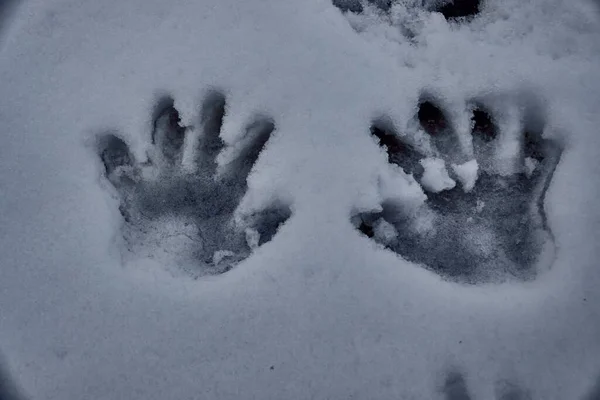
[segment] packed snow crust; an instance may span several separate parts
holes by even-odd
[[[437,158],[427,158],[420,161],[424,169],[424,172],[421,181],[421,185],[427,190],[434,192],[440,192],[445,190],[454,188],[456,186],[456,182],[450,177],[445,166],[444,160]]]
[[[0,115],[4,141],[0,149],[0,204],[2,275],[0,282],[0,349],[17,384],[30,399],[326,399],[440,399],[446,374],[459,370],[473,399],[494,399],[503,381],[518,386],[533,399],[582,399],[600,376],[600,270],[598,266],[600,151],[600,23],[597,5],[583,0],[488,0],[479,17],[461,23],[415,8],[416,0],[400,0],[387,14],[367,5],[362,14],[343,14],[327,0],[172,0],[103,0],[31,0],[15,10],[15,19],[0,45]],[[506,281],[464,285],[445,280],[374,243],[356,230],[351,220],[359,210],[375,210],[394,190],[411,208],[423,201],[423,193],[411,176],[395,171],[368,132],[371,122],[385,114],[397,126],[410,132],[419,98],[432,95],[442,100],[462,136],[468,135],[470,101],[482,101],[494,110],[506,139],[500,149],[490,149],[494,162],[479,168],[507,175],[526,167],[516,164],[512,143],[521,126],[544,124],[544,136],[558,141],[565,148],[544,202],[557,250],[544,263],[552,266],[531,282]],[[196,124],[202,99],[211,89],[223,92],[228,100],[221,136],[234,150],[253,115],[268,115],[276,129],[254,166],[238,213],[248,214],[276,201],[290,206],[292,214],[272,239],[226,274],[195,279],[170,267],[168,259],[140,257],[123,263],[120,202],[103,175],[103,166],[93,147],[98,134],[117,130],[140,160],[148,150],[152,107],[159,96],[171,94],[186,126]],[[386,239],[395,232],[381,222],[376,234]],[[473,241],[486,242],[488,236],[473,231]],[[222,154],[219,161],[224,166],[233,155]]]

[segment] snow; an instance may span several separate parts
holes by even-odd
[[[596,5],[584,0],[488,0],[481,16],[466,24],[447,23],[440,15],[410,8],[412,1],[401,1],[386,16],[367,6],[363,15],[346,17],[328,1],[143,0],[88,2],[72,0],[30,0],[19,7],[0,47],[0,118],[3,128],[0,150],[0,212],[2,268],[0,283],[0,347],[15,383],[31,399],[164,399],[443,398],[440,389],[449,370],[461,370],[473,399],[491,399],[502,381],[527,389],[533,399],[581,399],[600,375],[600,280],[596,239],[600,223],[599,194],[600,54],[600,20]],[[551,269],[530,282],[464,285],[449,281],[383,248],[355,230],[350,218],[359,210],[374,210],[387,198],[402,198],[414,210],[423,200],[423,193],[412,177],[395,173],[369,133],[370,122],[386,114],[400,130],[410,131],[418,100],[425,93],[435,94],[461,122],[456,130],[463,135],[469,102],[482,99],[496,114],[507,141],[497,152],[504,161],[515,158],[512,133],[531,125],[543,125],[544,136],[563,143],[565,149],[546,196],[546,212],[558,249]],[[177,269],[173,257],[121,260],[122,221],[115,192],[103,177],[103,166],[92,145],[98,134],[116,130],[130,145],[137,160],[147,158],[153,104],[164,93],[172,94],[185,126],[196,126],[203,97],[215,88],[225,94],[227,106],[221,137],[234,151],[255,116],[268,116],[275,121],[275,131],[253,168],[239,213],[244,216],[275,202],[291,206],[292,216],[272,239],[226,274],[195,279]],[[487,251],[494,237],[474,232],[474,245]],[[499,172],[508,174],[523,167],[501,162]],[[394,231],[379,223],[377,233],[388,239]],[[226,165],[233,153],[220,155],[219,165]],[[179,235],[178,220],[168,224]]]
[[[526,159],[525,157],[525,172],[528,177],[530,177],[533,173],[539,164],[539,162],[531,157],[527,157]]]
[[[379,219],[375,224],[373,228],[374,228],[374,236],[381,242],[386,243],[390,242],[398,236],[398,233],[393,225],[383,219]]]
[[[456,174],[457,178],[461,183],[464,191],[468,192],[473,189],[477,180],[478,170],[478,165],[476,160],[471,160],[459,165],[453,164],[452,167],[453,172]]]
[[[421,185],[426,189],[432,192],[440,192],[445,190],[454,188],[456,186],[456,182],[451,179],[446,168],[444,160],[437,158],[426,158],[419,161],[425,170],[421,179]]]

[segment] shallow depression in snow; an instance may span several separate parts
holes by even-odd
[[[469,2],[426,1],[356,2],[343,12],[328,1],[143,0],[88,2],[71,0],[31,0],[13,11],[15,18],[1,44],[0,74],[3,144],[0,148],[0,205],[2,272],[0,283],[0,346],[8,366],[6,374],[33,399],[297,398],[578,399],[591,392],[600,373],[599,275],[597,270],[598,162],[598,10],[586,1],[488,0],[469,11]]]
[[[252,249],[270,240],[291,213],[289,207],[273,204],[244,217],[235,218],[235,213],[247,189],[247,177],[275,128],[274,122],[267,118],[257,118],[247,126],[242,149],[219,172],[217,159],[225,145],[219,136],[225,115],[225,98],[221,93],[211,92],[203,102],[199,124],[202,133],[199,137],[189,132],[194,128],[181,126],[179,113],[174,107],[174,100],[169,97],[159,99],[153,113],[152,150],[148,160],[140,163],[136,162],[126,143],[112,132],[98,136],[98,152],[104,166],[106,177],[118,193],[120,204],[119,208],[123,218],[124,258],[141,257],[158,258],[163,264],[178,266],[194,277],[225,272],[249,255]]]

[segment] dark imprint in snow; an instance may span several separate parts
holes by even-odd
[[[469,391],[464,377],[462,373],[456,370],[453,370],[448,373],[441,391],[443,393],[445,400],[472,400],[473,398]],[[511,382],[504,380],[495,383],[495,400],[531,400],[530,394],[525,390]]]
[[[543,122],[539,116],[525,116],[521,132],[516,140],[518,148],[509,172],[500,173],[491,166],[506,162],[495,159],[501,135],[496,120],[489,110],[481,104],[472,107],[471,136],[474,157],[479,168],[474,186],[470,188],[468,181],[460,177],[457,167],[468,161],[461,150],[459,139],[447,114],[433,98],[421,99],[415,119],[429,137],[434,155],[455,182],[455,186],[442,189],[432,187],[424,182],[426,156],[422,150],[406,136],[401,136],[387,120],[381,119],[372,124],[371,134],[388,153],[388,161],[401,167],[405,173],[411,174],[422,187],[427,198],[421,208],[408,210],[402,199],[385,199],[381,205],[381,211],[354,215],[353,221],[362,233],[410,261],[420,264],[446,278],[469,283],[502,280],[513,277],[524,281],[535,278],[540,255],[550,248],[554,250],[553,236],[548,226],[544,210],[544,198],[563,150],[555,142],[542,138]],[[392,237],[376,233],[391,225],[394,229]]]
[[[433,4],[431,11],[440,12],[447,19],[451,19],[476,16],[480,11],[480,0],[451,0],[447,1],[439,1]]]
[[[446,400],[471,400],[471,397],[468,392],[465,380],[462,374],[457,371],[452,371],[447,374],[442,390],[444,394]]]
[[[186,143],[192,139],[191,128],[180,126],[180,117],[171,97],[163,97],[156,104],[152,115],[153,127],[150,137],[152,148],[147,161],[137,162],[125,141],[112,132],[100,135],[98,151],[105,168],[106,177],[118,193],[120,200],[120,212],[124,218],[123,234],[128,251],[135,254],[139,252],[151,257],[160,252],[173,255],[173,264],[197,264],[192,271],[189,265],[183,266],[195,276],[224,273],[251,254],[253,249],[271,240],[281,224],[291,216],[290,207],[276,203],[262,211],[246,217],[244,227],[234,221],[234,214],[247,190],[247,178],[260,154],[275,129],[274,121],[260,116],[247,125],[241,148],[232,161],[218,171],[216,158],[226,146],[219,135],[226,111],[225,96],[213,90],[204,100],[200,114],[200,136],[196,143]],[[193,146],[192,161],[183,162],[185,147]]]
[[[481,0],[424,0],[421,2],[416,2],[415,5],[429,11],[441,13],[447,19],[451,19],[468,18],[476,16],[480,11],[480,6]],[[370,3],[384,11],[388,11],[394,3],[394,0],[368,0],[364,1],[358,0],[333,0],[333,4],[343,12],[362,13],[364,8],[363,4]]]

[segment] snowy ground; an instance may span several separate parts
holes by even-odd
[[[596,240],[599,229],[600,139],[600,18],[596,4],[582,0],[488,0],[477,18],[460,24],[448,23],[440,14],[422,11],[413,0],[401,0],[386,14],[367,6],[360,15],[344,15],[327,0],[175,0],[168,2],[157,0],[30,0],[17,9],[0,42],[0,115],[4,140],[0,150],[0,205],[2,272],[0,283],[0,347],[12,377],[30,399],[410,399],[473,398],[585,399],[600,375],[600,276]],[[427,193],[448,191],[454,185],[479,193],[474,168],[505,177],[534,169],[536,158],[526,161],[520,135],[531,125],[563,151],[544,198],[544,222],[552,234],[535,258],[535,277],[509,279],[485,272],[466,285],[419,264],[418,254],[402,257],[406,249],[381,245],[393,230],[380,221],[373,241],[357,229],[356,217],[377,215],[388,204],[421,210]],[[200,190],[193,196],[208,196],[251,232],[246,243],[221,221],[193,226],[217,229],[220,239],[209,240],[212,253],[221,242],[242,249],[225,275],[190,274],[191,258],[178,258],[196,237],[170,206],[160,211],[165,219],[126,223],[118,208],[128,195],[107,173],[99,152],[107,133],[121,139],[146,182],[178,182],[157,166],[166,165],[164,148],[150,145],[158,99],[172,97],[183,126],[191,126],[177,163],[194,170],[194,139],[208,132],[200,117],[210,93],[222,93],[226,103],[220,134],[224,150],[216,159],[220,173],[237,175],[232,191]],[[391,163],[369,130],[376,121],[424,147],[423,174],[416,180]],[[503,248],[483,223],[473,232],[462,223],[437,225],[448,232],[435,238],[433,262],[469,242],[478,250]],[[443,110],[459,143],[450,147],[430,142],[416,123],[419,102],[432,98]],[[469,138],[471,108],[476,103],[488,107],[502,138],[493,149],[478,148]],[[253,217],[276,205],[279,228],[265,244],[253,247]],[[180,189],[144,192],[155,183],[142,183],[133,190],[162,205],[176,201]],[[491,198],[500,209],[523,192],[515,189]],[[247,129],[257,120],[274,123],[262,148],[261,130]],[[130,232],[150,232],[153,240],[132,243]],[[264,149],[258,156],[238,157],[256,147]],[[233,172],[252,168],[247,182]],[[182,178],[184,190],[196,190],[196,184]],[[203,172],[201,184],[212,180],[212,173]],[[144,170],[148,153],[155,167]],[[214,260],[202,249],[202,263]],[[503,220],[491,215],[483,222]]]

